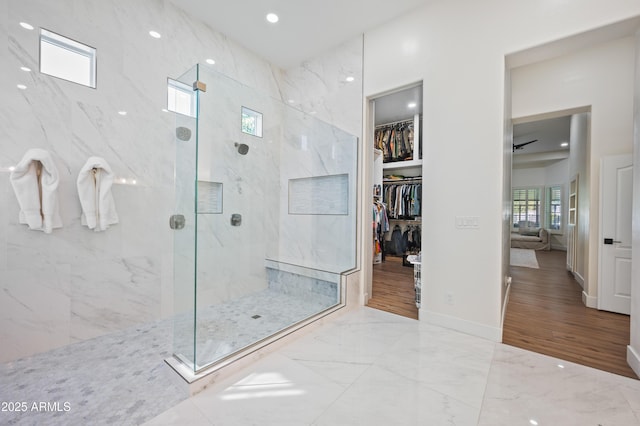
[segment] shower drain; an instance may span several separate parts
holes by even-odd
[[[261,318],[261,315],[256,315],[258,314],[254,315],[250,318],[255,319]]]

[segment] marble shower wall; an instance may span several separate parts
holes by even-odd
[[[286,72],[222,35],[165,0],[56,0],[10,0],[0,2],[0,87],[3,95],[0,105],[0,273],[0,362],[5,362],[141,324],[172,314],[174,298],[173,267],[173,234],[167,225],[175,205],[174,174],[176,151],[174,114],[160,111],[166,106],[166,77],[176,77],[207,58],[216,59],[215,70],[277,99],[296,101],[298,107],[355,134],[360,134],[362,102],[361,77],[362,50],[360,38]],[[47,236],[18,224],[18,206],[9,182],[9,167],[17,163],[28,148],[43,148],[52,152],[60,174],[59,200],[64,227]],[[38,73],[38,26],[96,47],[98,62],[97,90],[88,88]],[[95,155],[105,158],[119,179],[112,189],[121,222],[102,233],[95,233],[80,225],[80,207],[75,188],[76,175],[88,157]],[[29,32],[17,24],[24,20],[37,28]],[[343,76],[352,72],[357,81],[347,84]],[[160,40],[149,37],[149,29],[163,34]],[[20,71],[21,65],[31,68],[33,72]],[[27,90],[16,89],[17,84],[27,85]],[[128,111],[125,117],[117,111]]]

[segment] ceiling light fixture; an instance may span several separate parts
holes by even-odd
[[[122,116],[126,116],[127,114],[127,112],[125,111],[118,111],[118,114]]]
[[[26,90],[27,88],[27,86],[22,84],[18,84],[16,87],[21,90]]]
[[[356,78],[352,76],[348,76],[347,78],[346,76],[346,81],[349,82],[353,82],[355,79]]]
[[[268,13],[266,16],[266,20],[271,23],[277,23],[279,20],[279,18],[277,14],[273,13]]]
[[[161,34],[155,31],[151,30],[150,32],[149,30],[149,35],[154,38],[158,39],[161,38]]]
[[[569,143],[567,142],[563,142],[562,144],[561,142],[561,147],[565,147],[569,146]]]
[[[211,64],[209,65],[213,65],[215,64],[215,60],[208,58],[210,59],[206,59],[206,63]]]
[[[287,102],[290,104],[294,104],[296,102],[292,99],[289,99]]]
[[[22,28],[29,30],[33,30],[34,28],[33,26],[25,22],[21,22],[19,23]]]
[[[532,419],[530,419],[529,422],[531,425],[536,426],[538,425],[538,422],[536,420]]]
[[[406,106],[409,108],[416,108],[417,104],[415,102],[411,102]]]
[[[21,69],[21,70],[26,72],[30,72],[31,70],[30,68],[23,66],[19,68]]]

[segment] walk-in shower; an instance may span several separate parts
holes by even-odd
[[[174,233],[174,356],[195,373],[216,365],[240,352],[251,350],[276,334],[288,331],[297,324],[341,306],[344,302],[342,273],[356,266],[356,216],[357,138],[339,129],[201,65],[197,65],[178,79],[182,87],[195,88],[180,94],[185,110],[176,114],[176,206],[170,223]]]

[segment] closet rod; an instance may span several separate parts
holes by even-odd
[[[383,124],[379,124],[375,126],[376,130],[378,128],[390,126],[397,124],[404,123],[413,123],[415,119],[411,118],[409,119],[401,120],[393,122]]]

